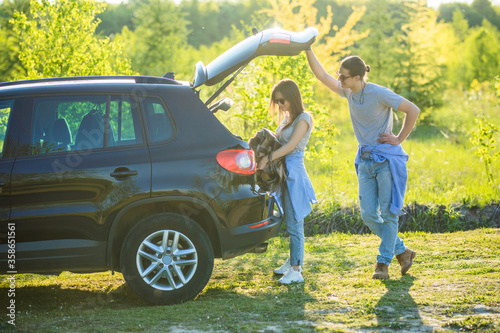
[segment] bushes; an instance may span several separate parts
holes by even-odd
[[[400,216],[399,223],[400,227],[399,232],[426,232],[435,233],[450,232],[470,230],[478,228],[489,227],[497,228],[500,227],[500,204],[481,207],[464,205],[460,206],[427,206],[414,203],[404,207],[405,215]],[[323,210],[316,210],[305,220],[305,232],[307,236],[322,234],[328,234],[334,232],[340,232],[352,234],[363,234],[371,232],[362,222],[358,207],[336,207],[327,213]]]

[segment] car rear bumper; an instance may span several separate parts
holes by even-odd
[[[252,224],[225,229],[222,230],[220,236],[222,252],[222,258],[227,259],[250,252],[256,247],[267,240],[278,235],[281,226],[282,218],[278,216],[271,216],[263,220]]]

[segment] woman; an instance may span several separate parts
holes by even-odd
[[[384,87],[366,81],[366,74],[370,69],[359,56],[350,56],[343,60],[337,73],[338,80],[326,72],[311,49],[306,51],[309,64],[315,76],[331,90],[348,100],[349,110],[354,131],[359,144],[355,162],[358,179],[361,216],[365,224],[377,235],[381,238],[375,271],[372,277],[376,279],[389,279],[388,268],[395,254],[401,266],[401,275],[405,274],[411,266],[416,253],[405,247],[404,243],[398,236],[398,218],[402,213],[407,177],[406,162],[408,158],[401,145],[413,129],[420,111],[413,103]],[[403,112],[405,116],[403,127],[397,136],[392,133],[393,125],[393,109]]]
[[[304,260],[304,219],[312,210],[310,205],[317,202],[314,191],[303,162],[305,149],[311,133],[313,124],[312,116],[305,111],[300,91],[296,83],[289,79],[284,79],[274,86],[271,96],[270,110],[273,115],[277,106],[279,110],[279,118],[281,122],[276,131],[276,135],[282,146],[277,150],[262,158],[258,165],[259,169],[264,169],[268,162],[284,157],[287,171],[286,181],[282,185],[277,205],[283,208],[287,229],[290,236],[290,257],[279,269],[273,270],[277,274],[284,274],[279,283],[287,284],[304,281],[301,266]]]

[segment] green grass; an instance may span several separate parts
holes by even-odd
[[[500,330],[500,229],[478,229],[473,231],[437,234],[421,233],[406,233],[402,235],[407,245],[418,253],[414,264],[408,274],[401,278],[396,260],[390,267],[391,280],[381,281],[371,279],[379,240],[374,235],[353,235],[338,233],[306,237],[305,283],[288,286],[279,285],[272,272],[287,256],[288,240],[283,237],[272,238],[268,251],[263,254],[250,254],[225,261],[217,260],[213,275],[205,290],[194,301],[172,306],[149,306],[136,297],[125,284],[121,274],[113,275],[109,272],[79,275],[65,272],[60,277],[25,274],[16,277],[16,330],[22,332],[221,332],[358,332],[455,331],[494,332]],[[0,276],[0,293],[3,301],[8,289],[7,276]],[[3,317],[0,331],[12,330]]]
[[[492,169],[497,182],[493,183],[489,182],[485,170],[484,164],[474,153],[474,147],[470,144],[459,144],[439,137],[429,141],[410,138],[402,144],[404,149],[410,156],[407,166],[409,175],[405,200],[406,203],[416,203],[428,205],[442,205],[457,204],[482,205],[497,202],[500,198],[500,158],[493,162]],[[306,161],[306,165],[318,197],[324,206],[333,203],[342,206],[347,206],[357,203],[358,190],[354,162],[357,146],[353,133],[348,132],[338,137],[338,146],[342,146],[343,150],[338,150],[334,163],[331,167],[318,167],[317,161]],[[419,131],[426,131],[426,128],[416,130],[414,134],[418,134]]]

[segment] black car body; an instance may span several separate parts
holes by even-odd
[[[135,76],[59,78],[0,83],[0,134],[3,140],[0,163],[0,274],[32,273],[55,274],[65,271],[90,272],[110,270],[122,272],[129,286],[146,301],[157,304],[177,303],[194,298],[205,286],[211,275],[214,257],[227,259],[256,249],[279,231],[281,220],[272,214],[272,202],[255,181],[255,159],[247,143],[231,133],[218,120],[196,90],[202,84],[215,84],[260,54],[288,55],[296,54],[310,45],[318,32],[314,30],[307,30],[301,34],[272,30],[254,35],[223,54],[213,65],[198,64],[194,82],[186,84],[167,78]],[[276,43],[269,42],[274,36],[282,36]]]

